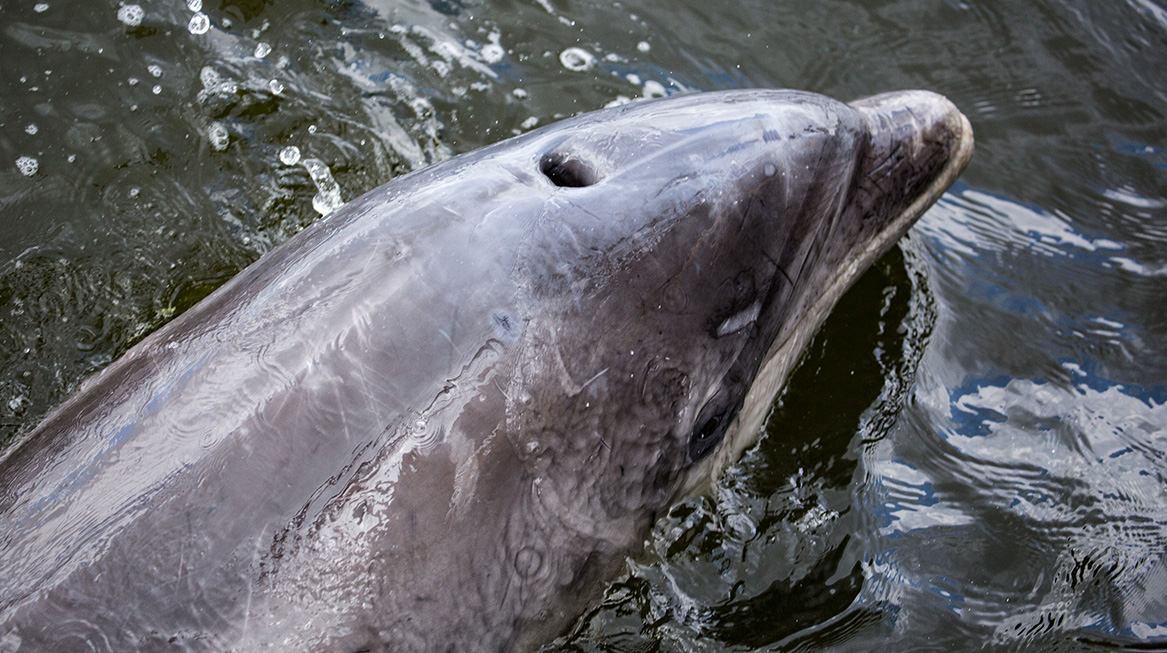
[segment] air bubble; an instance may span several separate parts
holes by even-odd
[[[30,135],[34,135],[38,132],[38,128],[35,123],[31,123],[25,127],[25,132]]]
[[[207,135],[213,149],[220,151],[227,149],[229,142],[229,135],[227,129],[222,123],[214,122],[209,127],[207,131]]]
[[[39,163],[35,158],[23,156],[16,159],[16,164],[17,168],[22,175],[31,177],[36,174],[39,168]]]
[[[189,22],[188,29],[192,34],[199,35],[204,34],[210,30],[210,22],[209,18],[205,13],[199,12],[194,15]]]
[[[188,0],[187,3],[188,9],[193,12],[200,12],[202,8],[202,0]]]
[[[588,69],[593,65],[595,57],[589,51],[576,47],[571,47],[561,52],[559,58],[562,65],[566,68],[573,71],[584,71]]]
[[[154,77],[159,79],[163,74],[163,70],[158,64],[152,64],[147,67],[148,72]]]
[[[272,47],[268,44],[264,42],[259,42],[256,46],[254,56],[261,59],[265,57],[272,51]]]
[[[279,158],[282,163],[289,166],[297,164],[300,160],[301,154],[299,148],[296,146],[287,146],[282,149],[279,154]]]
[[[646,53],[650,51],[651,45],[646,41],[640,41],[637,45],[637,50],[642,53]]]
[[[268,85],[271,92],[275,95],[281,95],[285,88],[284,84],[277,80],[273,79],[270,80]]]
[[[46,3],[39,3],[34,6],[34,11],[38,13],[43,13],[49,9],[49,5]]]
[[[117,15],[118,20],[127,26],[132,27],[136,27],[140,25],[144,17],[144,11],[139,4],[129,4],[118,8]]]
[[[487,45],[482,48],[481,53],[483,60],[489,63],[496,63],[502,60],[505,53],[503,49],[500,45],[492,43]]]
[[[209,66],[205,66],[200,71],[200,80],[206,90],[223,83],[221,77],[216,70]]]
[[[487,63],[497,63],[503,59],[505,52],[500,42],[501,36],[497,30],[488,34],[489,43],[481,48],[481,58]]]

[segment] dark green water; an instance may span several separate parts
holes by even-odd
[[[88,375],[317,217],[306,158],[325,163],[346,201],[407,171],[574,113],[645,96],[738,87],[796,87],[847,99],[892,89],[925,88],[945,93],[969,116],[977,135],[977,153],[962,181],[844,298],[777,406],[762,442],[705,497],[680,505],[659,523],[648,551],[558,646],[562,650],[1056,650],[1167,649],[1167,86],[1167,6],[1153,0],[702,2],[562,2],[207,0],[197,13],[180,0],[140,0],[141,16],[111,0],[2,1],[0,9],[0,442],[29,429]],[[278,154],[297,146],[301,162],[284,164]]]

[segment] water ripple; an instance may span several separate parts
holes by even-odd
[[[882,535],[887,561],[872,588],[873,595],[904,602],[927,588],[944,588],[948,609],[959,613],[962,622],[987,627],[998,643],[1038,642],[1084,629],[1120,635],[1154,631],[1167,623],[1167,606],[1161,599],[1167,577],[1167,557],[1146,556],[1167,546],[1167,456],[1167,409],[1163,389],[1144,391],[1100,383],[1075,370],[1082,382],[1069,387],[1015,378],[998,385],[986,380],[952,392],[947,402],[954,424],[929,436],[926,419],[918,436],[933,444],[912,454],[913,462],[882,457],[873,462],[886,525]],[[976,525],[992,528],[997,545],[979,533],[967,542],[980,564],[955,567],[945,564],[941,545]],[[1009,558],[994,558],[989,553],[997,546],[1013,547]]]

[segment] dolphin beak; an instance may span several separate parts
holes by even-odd
[[[964,170],[972,156],[974,141],[972,128],[966,117],[944,96],[928,91],[903,91],[878,95],[852,102],[851,106],[860,111],[868,119],[870,138],[868,152],[862,173],[873,191],[892,203],[902,203],[901,216],[887,216],[894,219],[906,216],[911,223],[937,200]]]
[[[870,264],[904,234],[921,215],[939,199],[967,166],[973,151],[973,131],[966,117],[944,96],[929,91],[901,91],[873,96],[850,103],[867,119],[868,142],[858,165],[855,185],[848,213],[839,229],[850,234],[849,242],[861,243],[854,262],[861,269]]]

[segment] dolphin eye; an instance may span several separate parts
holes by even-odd
[[[561,187],[584,187],[592,185],[599,181],[599,174],[591,165],[579,159],[563,153],[551,153],[543,156],[540,162],[540,171],[555,185]]]
[[[689,443],[689,450],[690,460],[695,462],[703,458],[716,448],[724,435],[724,416],[720,411],[707,417],[703,415],[698,421],[699,426],[694,430]]]

